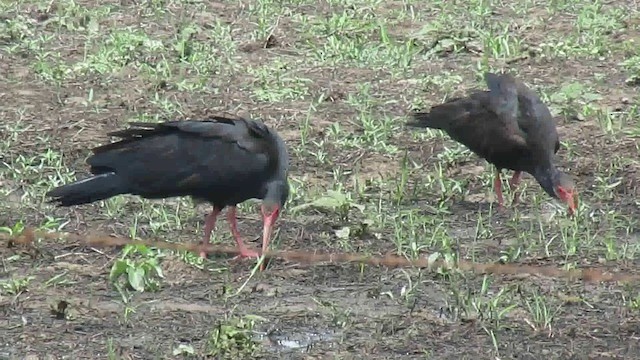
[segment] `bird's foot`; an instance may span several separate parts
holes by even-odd
[[[513,196],[512,205],[514,205],[518,204],[520,196],[520,193],[518,191],[514,191],[512,195]]]
[[[240,248],[239,250],[239,254],[233,257],[231,260],[237,261],[246,258],[259,258],[261,255],[257,252],[253,250],[250,250],[246,248]]]
[[[518,190],[519,185],[521,181],[521,177],[522,173],[520,171],[516,171],[513,176],[509,181],[509,185],[513,200],[512,201],[512,205],[516,205],[519,201],[520,193]]]
[[[505,214],[509,211],[508,210],[507,206],[504,205],[504,201],[495,201],[494,204],[493,208],[495,212],[496,213],[501,214]]]

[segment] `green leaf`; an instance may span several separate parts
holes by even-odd
[[[178,347],[173,350],[173,354],[174,356],[183,355],[195,355],[195,350],[192,345],[180,344]]]
[[[268,321],[268,319],[258,315],[248,314],[244,316],[244,318],[250,321],[255,321],[264,322]]]
[[[336,236],[340,239],[347,239],[350,237],[351,229],[347,226],[346,226],[336,230],[335,231]]]
[[[126,261],[120,260],[116,260],[113,265],[110,272],[109,279],[112,281],[116,280],[118,277],[127,272],[128,265],[127,265]]]
[[[441,255],[439,252],[435,252],[431,254],[430,254],[427,259],[428,268],[431,269],[436,262],[436,261],[440,259]]]
[[[87,26],[87,30],[92,33],[98,33],[100,30],[100,25],[98,20],[94,17],[92,17],[88,23]]]
[[[144,286],[145,282],[145,273],[143,269],[139,268],[128,268],[128,281],[132,288],[139,292],[144,292],[145,288]]]
[[[156,265],[153,267],[158,277],[163,278],[164,278],[163,272],[161,267],[158,265]]]
[[[342,206],[348,204],[348,200],[346,196],[342,193],[334,190],[328,190],[327,195],[316,199],[311,202],[305,203],[292,208],[291,211],[294,212],[310,207],[316,207],[325,209],[329,210],[333,210]]]

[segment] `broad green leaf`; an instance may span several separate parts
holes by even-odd
[[[139,268],[128,268],[128,281],[132,288],[139,292],[144,292],[145,289],[144,284],[145,273],[143,269]]]

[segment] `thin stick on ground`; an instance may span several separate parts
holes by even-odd
[[[428,254],[423,254],[421,258],[412,260],[402,256],[389,254],[382,256],[372,256],[355,253],[329,253],[294,251],[270,251],[263,253],[265,259],[275,258],[295,262],[311,264],[331,263],[335,264],[344,263],[354,263],[393,268],[408,267],[429,269],[440,268],[456,269],[481,274],[508,275],[529,274],[557,278],[566,278],[570,280],[581,280],[585,282],[640,282],[640,275],[628,273],[612,273],[592,268],[565,270],[550,266],[540,266],[509,264],[491,264],[476,263],[460,260],[455,263],[442,260],[431,261]],[[197,243],[174,243],[158,240],[152,240],[134,239],[101,235],[90,235],[84,236],[65,233],[52,233],[38,232],[27,228],[23,233],[17,236],[0,235],[0,239],[8,240],[9,246],[33,244],[37,238],[54,239],[66,238],[79,241],[94,247],[112,247],[130,245],[140,245],[178,251],[204,252],[209,254],[228,255],[238,255],[238,249],[232,247],[208,244],[204,245]]]

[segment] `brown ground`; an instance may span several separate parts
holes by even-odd
[[[125,126],[127,121],[195,118],[219,111],[259,117],[279,131],[291,149],[293,195],[274,242],[275,248],[416,255],[435,251],[476,261],[600,268],[633,272],[638,245],[638,185],[640,180],[637,79],[640,74],[640,14],[634,2],[613,1],[602,7],[589,1],[519,2],[355,1],[229,1],[213,2],[163,1],[51,2],[31,0],[0,6],[0,176],[0,226],[13,228],[21,224],[82,234],[92,231],[128,236],[161,237],[169,241],[191,241],[200,236],[203,217],[209,208],[174,199],[152,202],[124,196],[102,203],[60,210],[44,203],[44,194],[50,187],[85,175],[87,150],[108,140],[104,133]],[[119,249],[95,249],[64,240],[39,242],[35,248],[0,247],[0,359],[102,359],[204,358],[212,347],[221,351],[217,358],[353,359],[420,358],[449,359],[637,359],[640,299],[636,285],[585,284],[530,276],[478,276],[452,271],[433,272],[336,265],[306,265],[276,261],[249,279],[254,264],[212,257],[200,269],[191,255],[164,252],[160,260],[165,277],[158,292],[119,292],[108,279]],[[580,191],[581,213],[572,220],[526,175],[525,200],[501,214],[490,209],[492,172],[485,163],[442,135],[404,129],[405,113],[413,107],[425,107],[479,86],[479,65],[510,70],[543,94],[557,118],[563,146],[558,164],[575,178]],[[327,188],[350,194],[351,210],[294,208],[326,195]],[[251,334],[235,338],[243,346],[256,339],[255,352],[234,348],[231,340],[214,341],[216,329],[229,336],[249,314],[258,316]],[[256,247],[260,224],[256,205],[241,207],[241,230]],[[231,243],[226,224],[221,220],[216,241]],[[338,235],[345,226],[352,232],[348,239]],[[136,32],[123,34],[129,25]]]

